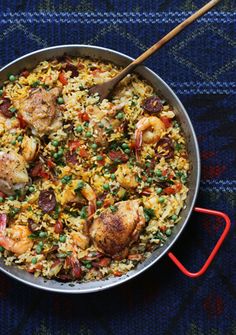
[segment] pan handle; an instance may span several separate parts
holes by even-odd
[[[225,221],[225,227],[218,241],[207,259],[205,263],[202,267],[198,272],[192,272],[188,271],[172,252],[169,252],[168,255],[170,258],[180,270],[181,272],[187,276],[192,278],[196,278],[202,275],[203,275],[210,265],[217,253],[221,246],[229,231],[231,223],[229,218],[225,213],[218,211],[207,209],[196,207],[195,206],[194,211],[205,214],[217,216],[223,218]]]

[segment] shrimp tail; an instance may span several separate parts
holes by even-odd
[[[89,201],[88,208],[88,217],[90,218],[96,211],[96,199],[95,201],[93,200],[91,201]]]
[[[5,249],[10,251],[12,246],[12,242],[8,237],[1,235],[0,236],[0,246],[5,248]]]

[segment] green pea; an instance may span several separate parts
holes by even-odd
[[[92,264],[91,263],[88,263],[84,266],[88,269],[91,269],[92,268]]]
[[[159,203],[164,203],[165,202],[165,198],[161,197],[159,199]]]
[[[63,155],[64,151],[63,149],[59,149],[57,153],[59,158],[60,157]]]
[[[32,264],[36,264],[37,262],[37,257],[33,257],[31,260],[31,262]]]
[[[30,194],[31,193],[35,191],[35,190],[34,186],[30,186],[29,189]]]
[[[18,143],[19,142],[22,142],[23,138],[22,134],[21,136],[20,134],[17,138]]]
[[[77,133],[81,133],[83,131],[83,127],[80,125],[76,127],[76,131]]]
[[[84,124],[85,127],[88,127],[89,126],[89,122],[87,120]]]
[[[176,221],[178,217],[177,218],[177,214],[176,216],[175,214],[171,216],[171,219],[174,221]]]
[[[31,87],[35,88],[39,86],[40,85],[40,81],[36,80],[38,81],[35,81],[35,82],[31,84]]]
[[[63,97],[58,97],[57,101],[59,105],[60,104],[64,104],[64,100]]]
[[[78,181],[77,188],[78,189],[80,190],[81,189],[84,187],[84,182],[82,181]]]
[[[127,154],[131,153],[130,152],[130,149],[128,148],[123,151]]]
[[[83,207],[80,213],[80,218],[82,219],[86,219],[87,218],[87,214],[86,209],[87,208]]]
[[[59,143],[58,140],[54,140],[53,139],[52,144],[54,147],[58,147]]]
[[[116,178],[115,174],[111,174],[110,176],[112,180],[115,180]]]
[[[36,253],[39,254],[42,252],[42,247],[38,244],[36,248]]]
[[[145,166],[149,168],[151,165],[151,163],[149,162],[147,162],[146,161]]]
[[[41,241],[37,244],[42,248],[44,244],[43,241]]]
[[[58,153],[54,153],[53,156],[55,159],[58,159],[59,157]]]
[[[125,149],[129,148],[129,145],[125,143],[122,143],[121,147],[124,149]]]
[[[2,88],[1,90],[0,88],[0,96],[2,96],[3,92]]]
[[[9,77],[9,79],[12,83],[13,82],[17,79],[16,78],[12,73]]]
[[[109,190],[110,188],[109,184],[104,184],[103,187],[104,190]]]
[[[59,237],[60,242],[64,243],[66,240],[66,236],[64,235],[60,235],[60,239]]]
[[[150,177],[147,178],[147,183],[152,183],[152,178]]]
[[[11,144],[15,145],[16,144],[16,140],[12,140],[11,143]]]
[[[10,196],[9,195],[8,200],[13,201],[15,200],[15,197],[14,196]]]
[[[172,230],[171,229],[167,229],[165,233],[167,236],[171,236],[172,232]]]
[[[113,213],[117,211],[117,206],[115,206],[111,205],[110,208],[110,209]]]
[[[165,179],[165,176],[160,176],[159,179],[161,181],[165,181],[166,177]]]
[[[99,155],[96,157],[97,161],[102,161],[103,160],[103,156]]]
[[[158,177],[162,176],[162,171],[159,169],[155,171],[155,172]]]
[[[101,207],[103,203],[101,200],[98,200],[96,203],[98,207]]]
[[[11,113],[14,113],[18,110],[14,107],[13,107],[9,108],[9,109]]]
[[[92,133],[89,131],[87,132],[86,132],[85,136],[89,138],[92,137]]]
[[[157,194],[161,194],[162,190],[162,188],[157,188],[156,192]]]
[[[181,178],[181,181],[184,185],[187,181],[187,177],[184,173]]]
[[[124,113],[120,112],[116,115],[117,120],[118,118],[119,120],[124,118]]]
[[[3,252],[4,251],[4,247],[0,246],[0,252]]]
[[[41,238],[47,237],[47,232],[40,231],[39,236]]]
[[[91,146],[91,148],[95,150],[96,148],[97,150],[98,145],[95,143],[94,142]]]
[[[2,197],[0,197],[0,203],[3,203],[4,202],[4,198]]]

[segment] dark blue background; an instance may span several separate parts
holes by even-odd
[[[209,270],[204,276],[198,279],[185,278],[166,257],[138,278],[112,290],[90,295],[66,296],[38,291],[18,283],[1,274],[0,279],[0,334],[55,335],[125,334],[170,335],[178,334],[197,335],[232,335],[236,333],[236,311],[235,307],[236,289],[236,261],[235,214],[236,192],[236,123],[235,66],[236,62],[235,33],[236,6],[234,1],[225,0],[213,11],[207,14],[151,58],[146,64],[160,75],[176,92],[186,107],[195,128],[199,142],[202,160],[202,180],[197,205],[224,211],[229,214],[233,224],[230,234]],[[137,56],[190,14],[194,10],[203,5],[204,1],[176,0],[145,1],[91,0],[35,1],[0,1],[0,65],[4,65],[17,57],[34,50],[53,45],[74,43],[99,45],[121,51],[133,57]],[[223,228],[222,221],[194,214],[186,230],[172,251],[192,270],[197,270],[205,260]]]

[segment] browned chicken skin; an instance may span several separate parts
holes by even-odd
[[[37,135],[41,136],[53,130],[57,130],[61,125],[60,114],[56,105],[56,99],[61,92],[61,88],[54,88],[49,91],[47,91],[41,87],[31,92],[28,98],[19,103],[19,113],[23,118],[33,129]]]
[[[99,251],[103,253],[116,258],[117,257],[121,258],[127,256],[128,247],[134,242],[138,239],[141,230],[145,223],[145,219],[143,209],[140,205],[138,200],[130,200],[117,203],[116,204],[117,209],[113,214],[110,209],[107,209],[101,213],[99,217],[95,219],[90,228],[90,235],[93,240],[94,244]]]

